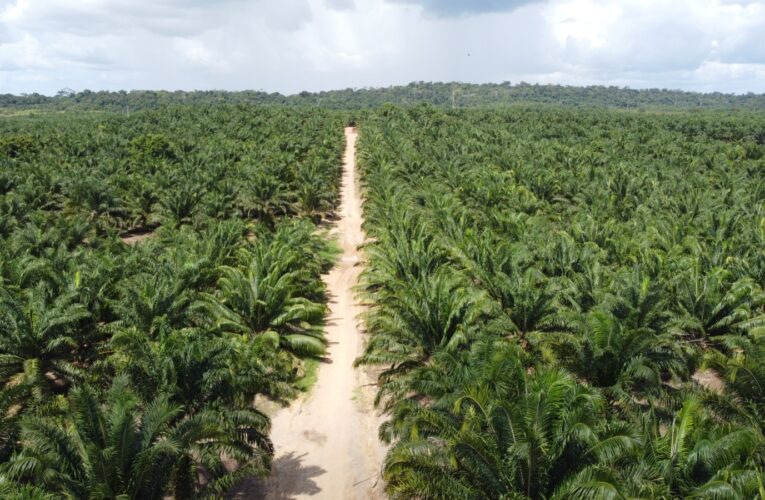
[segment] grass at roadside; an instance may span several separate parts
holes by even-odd
[[[295,383],[296,388],[302,392],[308,392],[315,384],[318,379],[318,371],[320,363],[319,359],[306,359],[304,362],[304,367],[305,373],[303,377]]]

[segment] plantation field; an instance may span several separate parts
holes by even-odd
[[[748,498],[763,497],[765,391],[765,309],[765,118],[759,115],[713,113],[654,115],[620,112],[529,108],[500,111],[442,111],[423,106],[406,110],[387,106],[367,115],[360,125],[359,164],[364,185],[368,265],[361,278],[363,296],[372,307],[366,318],[371,339],[359,363],[381,367],[379,399],[389,418],[380,435],[392,444],[383,469],[392,498]]]
[[[338,112],[317,109],[196,103],[127,113],[104,112],[22,113],[0,117],[0,498],[376,497],[385,489],[390,498],[765,498],[765,116],[741,111],[662,113],[528,106],[499,109],[446,110],[424,105]],[[267,416],[254,402],[257,396],[290,406]]]
[[[337,209],[344,137],[342,120],[331,112],[224,106],[191,106],[124,114],[52,114],[0,118],[0,463],[0,495],[4,498],[161,498],[167,494],[179,498],[221,494],[242,477],[267,473],[273,453],[268,418],[251,405],[256,394],[280,400],[292,398],[304,384],[305,366],[325,353],[324,328],[327,294],[320,277],[335,261],[337,249],[319,225]]]

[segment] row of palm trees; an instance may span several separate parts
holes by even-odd
[[[273,458],[268,417],[253,406],[256,395],[283,401],[294,396],[305,373],[305,360],[324,354],[323,327],[327,296],[320,276],[334,263],[336,251],[317,222],[331,215],[336,203],[342,135],[333,115],[316,112],[261,109],[189,107],[134,114],[130,117],[77,115],[9,118],[0,122],[4,136],[32,135],[31,148],[1,159],[5,189],[0,195],[0,451],[0,495],[4,498],[184,498],[220,496],[243,477],[266,474]],[[120,232],[132,228],[153,229],[154,235],[133,246],[120,241]],[[261,192],[263,175],[277,188]]]
[[[765,495],[765,445],[762,397],[765,306],[761,220],[765,193],[760,174],[765,146],[752,147],[750,138],[716,139],[719,126],[754,132],[764,125],[760,117],[689,115],[647,116],[615,112],[528,108],[499,111],[446,112],[418,106],[369,114],[361,125],[360,160],[364,184],[368,266],[362,277],[360,294],[371,305],[365,321],[371,335],[360,364],[380,365],[378,402],[389,416],[379,435],[392,445],[383,468],[389,494],[395,498],[751,498]]]
[[[122,232],[152,229],[161,224],[174,227],[208,219],[239,217],[270,222],[282,216],[310,217],[317,222],[338,203],[336,184],[339,173],[342,142],[341,121],[337,115],[319,111],[261,108],[255,113],[248,107],[218,106],[161,109],[129,116],[80,114],[4,119],[0,131],[5,141],[26,145],[12,154],[0,155],[0,193],[4,218],[0,234],[4,236],[31,223],[44,226],[61,216],[84,223],[91,222],[102,236],[110,231]]]

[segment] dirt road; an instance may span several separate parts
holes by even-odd
[[[359,330],[357,317],[362,310],[355,300],[352,288],[356,284],[360,270],[358,246],[364,241],[360,192],[356,182],[355,155],[356,130],[347,127],[341,204],[339,218],[334,229],[343,251],[340,261],[324,279],[330,292],[330,314],[326,333],[329,343],[327,362],[321,364],[317,382],[309,394],[273,416],[271,436],[276,450],[272,475],[261,486],[259,496],[269,499],[317,498],[326,499],[368,499],[383,498],[380,469],[385,450],[377,438],[377,430],[381,421],[372,405],[374,390],[370,385],[371,377],[361,369],[354,369],[352,363],[361,352],[364,340]]]

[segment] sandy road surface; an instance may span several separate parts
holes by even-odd
[[[356,182],[355,155],[356,129],[347,127],[341,202],[339,218],[334,229],[343,252],[338,264],[324,278],[330,293],[329,323],[326,329],[329,346],[326,362],[320,365],[318,381],[309,394],[273,415],[271,436],[276,449],[272,475],[268,479],[239,493],[238,498],[295,499],[304,498],[327,499],[367,499],[384,498],[380,469],[385,450],[377,438],[377,430],[381,421],[372,406],[374,390],[370,385],[372,378],[362,369],[354,369],[352,363],[362,350],[364,341],[359,328],[357,316],[362,310],[355,300],[352,288],[357,282],[360,270],[358,246],[364,241],[360,192]]]

